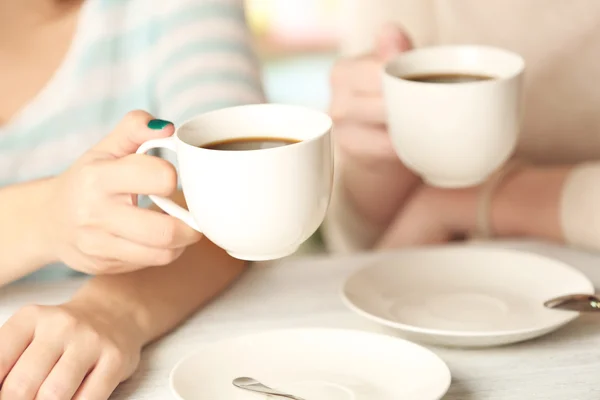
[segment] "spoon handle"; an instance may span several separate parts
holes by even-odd
[[[589,294],[574,294],[570,295],[562,296],[546,301],[544,305],[549,308],[566,310],[584,312],[600,312],[600,299],[598,296]]]
[[[266,394],[272,396],[294,400],[304,400],[304,399],[285,393],[279,391],[275,389],[269,387],[255,380],[247,379],[246,383],[240,379],[234,380],[233,384],[238,388],[258,393]]]

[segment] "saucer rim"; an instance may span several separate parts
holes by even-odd
[[[441,371],[439,378],[441,391],[436,395],[435,400],[440,400],[446,395],[450,388],[453,380],[451,371],[448,365],[438,354],[421,344],[402,338],[388,334],[352,328],[307,327],[291,327],[289,328],[274,328],[257,331],[240,335],[233,335],[209,341],[202,344],[192,352],[178,360],[170,371],[168,380],[171,393],[179,400],[188,400],[180,395],[174,383],[175,376],[179,370],[182,364],[196,356],[212,346],[229,341],[243,338],[250,339],[261,336],[283,334],[287,332],[295,332],[300,333],[304,332],[316,334],[322,333],[347,334],[366,337],[371,337],[380,340],[384,340],[395,343],[400,342],[404,345],[408,345],[429,355],[443,367],[443,376]]]
[[[564,319],[554,324],[522,329],[488,331],[466,330],[449,330],[429,328],[406,324],[374,315],[356,305],[347,295],[347,287],[349,282],[359,274],[385,263],[395,262],[398,258],[391,257],[359,269],[348,276],[341,285],[338,290],[339,297],[347,308],[360,316],[384,326],[406,332],[438,337],[457,338],[505,338],[513,336],[529,335],[550,329],[554,330],[564,326],[578,318],[582,313],[575,311],[555,310],[565,315]],[[555,264],[582,278],[588,284],[588,288],[579,292],[583,294],[595,294],[595,289],[593,283],[584,273],[567,263],[561,260],[525,250],[483,246],[474,247],[468,246],[431,246],[427,247],[405,249],[411,253],[449,250],[467,252],[480,252],[507,253],[527,256]],[[400,253],[396,257],[403,257]]]

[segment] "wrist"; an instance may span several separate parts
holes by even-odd
[[[375,225],[387,225],[408,198],[420,184],[420,179],[398,160],[392,161],[382,161],[378,163],[362,163],[351,158],[347,158],[340,166],[341,185],[346,197],[360,215]]]
[[[121,335],[125,335],[133,342],[139,344],[140,348],[146,345],[150,341],[147,327],[144,308],[140,305],[121,296],[113,290],[110,290],[108,286],[98,282],[102,278],[92,278],[89,282],[84,285],[73,297],[67,304],[71,307],[81,310],[88,314],[93,314],[94,318],[98,319],[112,327]]]
[[[491,197],[488,217],[492,236],[499,237],[535,237],[553,240],[562,240],[562,231],[560,221],[560,203],[562,188],[570,168],[564,167],[543,168],[530,166],[525,166],[504,177],[494,189]],[[424,186],[420,192],[420,198],[426,200],[430,211],[451,234],[472,236],[479,233],[478,208],[482,193],[483,186],[450,190]]]
[[[552,240],[560,240],[562,236],[560,220],[560,201],[562,189],[570,168],[562,166],[556,167],[540,167],[531,166],[523,168],[507,177],[497,188],[491,201],[490,223],[494,234],[501,237],[517,237],[521,236],[542,238]]]
[[[421,189],[421,194],[423,198],[427,199],[429,212],[433,215],[450,235],[459,237],[472,235],[477,230],[477,215],[476,213],[478,198],[479,187],[474,187],[455,189],[449,189],[426,186]]]

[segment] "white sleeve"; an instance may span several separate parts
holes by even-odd
[[[564,184],[561,199],[561,220],[564,238],[567,243],[574,246],[596,251],[600,250],[600,162],[591,162],[578,165],[571,171]]]

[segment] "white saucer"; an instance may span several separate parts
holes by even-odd
[[[543,335],[558,328],[576,318],[579,313],[568,311],[551,310],[543,307],[543,302],[553,297],[573,293],[594,293],[593,285],[583,274],[561,262],[526,252],[493,248],[481,248],[466,246],[449,246],[408,250],[387,261],[366,268],[349,277],[342,289],[342,298],[350,309],[376,322],[401,331],[403,336],[409,339],[438,345],[468,347],[500,345],[522,341]]]
[[[397,400],[401,399],[422,400],[439,400],[446,393],[451,381],[450,373],[444,362],[430,351],[410,342],[389,336],[358,331],[330,329],[285,329],[229,339],[206,345],[201,350],[179,362],[171,373],[170,381],[172,390],[180,400],[238,400],[267,399],[265,395],[258,395],[233,387],[232,380],[237,377],[252,377],[271,387],[311,400]]]

